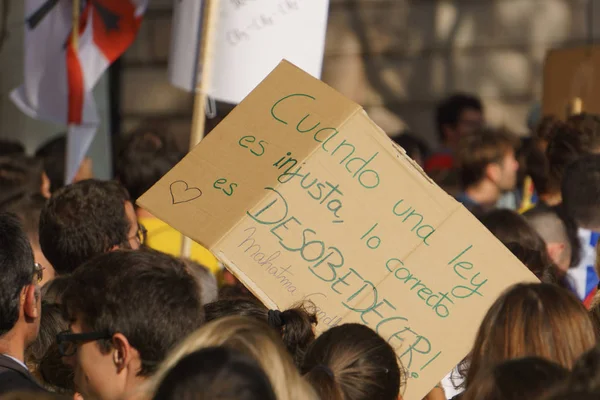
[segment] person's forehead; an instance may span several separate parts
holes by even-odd
[[[481,120],[483,116],[482,112],[479,110],[472,108],[467,108],[463,109],[459,117],[463,120],[467,119],[470,120]]]

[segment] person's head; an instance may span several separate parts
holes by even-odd
[[[555,363],[538,357],[527,357],[502,362],[498,365],[490,366],[481,372],[462,396],[460,400],[508,400],[537,399],[551,392],[554,387],[567,379],[569,372],[566,368]]]
[[[563,203],[567,213],[574,219],[578,226],[596,231],[600,230],[600,155],[588,155],[580,158],[573,162],[566,168],[562,185],[562,192]]]
[[[600,153],[600,115],[587,113],[582,113],[568,117],[567,123],[581,133],[580,133],[583,146],[589,153],[596,154]]]
[[[458,142],[462,137],[470,135],[482,127],[484,122],[483,107],[481,101],[477,97],[466,94],[454,94],[440,102],[436,111],[436,121],[440,142],[446,146],[451,148],[455,147]]]
[[[557,191],[557,186],[550,177],[550,171],[549,161],[544,150],[542,150],[542,146],[545,146],[541,140],[536,138],[533,138],[524,150],[524,173],[531,178],[535,189],[538,195],[541,196],[554,193]]]
[[[482,321],[471,352],[467,371],[463,367],[461,374],[466,378],[465,385],[468,389],[481,371],[492,366],[511,359],[533,356],[543,358],[556,363],[568,369],[572,368],[578,358],[596,344],[596,336],[593,325],[586,310],[579,300],[572,294],[558,286],[543,284],[518,284],[505,291],[493,304]]]
[[[216,301],[218,297],[218,286],[216,277],[209,269],[194,261],[189,259],[184,259],[182,260],[185,264],[192,277],[195,279],[200,291],[201,300],[203,305]]]
[[[545,280],[548,275],[548,270],[552,268],[552,262],[548,254],[544,240],[540,236],[527,222],[524,217],[511,210],[503,209],[497,209],[489,212],[480,217],[480,221],[496,238],[506,246],[541,280]]]
[[[50,181],[50,192],[53,193],[65,185],[65,172],[67,144],[67,139],[65,134],[60,134],[41,145],[36,151],[35,156],[43,161],[44,169]],[[74,178],[73,182],[89,179],[93,177],[93,172],[92,161],[89,157],[85,157],[82,162]]]
[[[388,400],[395,400],[399,398],[402,381],[402,374],[395,351],[386,341],[365,325],[357,324],[344,324],[330,329],[317,338],[307,351],[301,371],[317,392],[323,399],[342,400],[365,400],[369,399]]]
[[[266,323],[272,328],[280,334],[284,344],[292,356],[297,366],[301,365],[303,359],[307,348],[315,340],[315,335],[313,329],[317,322],[317,319],[314,311],[309,311],[309,306],[300,305],[283,311],[273,310],[268,310],[263,304],[251,300],[239,299],[225,299],[212,303],[204,305],[206,321],[208,322],[228,316],[245,316],[255,318]]]
[[[23,195],[23,193],[38,193],[47,198],[50,197],[49,185],[49,181],[44,171],[42,162],[35,158],[20,154],[0,157],[0,208],[4,204],[11,201],[16,197]]]
[[[582,156],[588,154],[596,154],[600,152],[600,119],[596,116],[586,114],[582,114],[571,117],[566,123],[558,123],[554,125],[548,136],[549,139],[546,154],[549,164],[548,187],[547,192],[554,192],[559,195],[561,191],[561,184],[564,180],[564,176],[566,167]]]
[[[25,356],[25,362],[32,373],[48,389],[54,392],[72,395],[75,391],[73,380],[73,370],[63,362],[56,343],[56,335],[62,332],[68,330],[68,321],[64,318],[61,305],[49,303],[42,301],[42,314],[39,334],[35,342],[31,344],[27,350]]]
[[[40,285],[41,286],[55,278],[55,272],[53,266],[47,259],[42,251],[39,240],[39,224],[41,212],[48,200],[40,194],[25,192],[3,205],[2,209],[12,213],[18,217],[29,240],[34,254],[35,261],[44,268],[44,278]]]
[[[119,183],[112,181],[85,180],[62,188],[55,192],[42,211],[40,218],[39,239],[43,253],[53,266],[58,274],[70,273],[83,263],[96,255],[119,248],[139,248],[143,239],[130,198],[127,192]]]
[[[63,307],[70,320],[70,332],[57,336],[59,348],[67,363],[74,369],[75,385],[84,397],[105,400],[119,399],[135,390],[147,378],[153,374],[169,352],[188,335],[197,329],[203,323],[203,310],[196,285],[183,263],[172,256],[152,251],[118,250],[93,257],[68,278],[69,284],[62,297]]]
[[[62,304],[62,297],[67,289],[69,285],[69,275],[65,275],[57,277],[51,281],[46,283],[41,289],[42,299],[45,302],[53,304]]]
[[[210,347],[223,347],[236,350],[252,358],[258,363],[269,379],[278,400],[288,400],[299,399],[314,400],[318,398],[308,383],[303,380],[284,346],[278,333],[269,328],[267,324],[255,318],[238,316],[231,316],[217,319],[206,324],[200,329],[189,336],[172,352],[162,365],[146,389],[153,396],[156,392],[159,384],[173,367],[184,357],[196,351]]]
[[[160,384],[154,398],[156,400],[211,400],[215,399],[228,400],[277,400],[267,376],[254,359],[235,349],[223,347],[209,347],[194,352],[182,358],[166,375]]]
[[[523,215],[529,224],[539,235],[544,240],[548,254],[556,266],[565,274],[571,266],[572,252],[572,242],[566,222],[560,214],[558,208],[540,205],[530,210]]]
[[[23,348],[35,341],[38,334],[40,321],[41,309],[40,289],[38,285],[42,278],[43,272],[40,266],[35,264],[32,249],[17,217],[8,213],[0,213],[0,337],[9,337]]]
[[[597,346],[584,353],[574,366],[567,382],[567,389],[574,391],[587,391],[600,393],[600,347]]]
[[[391,138],[395,143],[404,149],[408,156],[414,160],[418,164],[423,168],[425,161],[429,155],[429,148],[426,143],[416,136],[407,132],[391,137]]]
[[[125,137],[117,156],[115,176],[127,189],[134,200],[139,198],[182,159],[183,155],[177,148],[173,138],[169,136],[150,129],[141,129]]]
[[[515,154],[516,141],[510,134],[499,130],[484,130],[465,137],[461,140],[457,153],[460,179],[463,190],[476,187],[485,182],[490,183],[500,193],[514,189],[517,181],[518,162],[516,161]]]
[[[25,148],[22,143],[14,140],[4,139],[0,139],[0,157],[2,156],[18,154],[25,154]]]

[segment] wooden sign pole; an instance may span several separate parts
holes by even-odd
[[[80,0],[73,0],[72,11],[72,29],[71,40],[74,51],[78,54],[79,32],[80,6]]]
[[[212,58],[215,42],[214,38],[217,18],[219,7],[219,0],[205,0],[202,15],[202,31],[198,54],[197,67],[197,71],[201,71],[200,76],[200,80],[196,82],[192,122],[192,126],[189,149],[190,150],[200,142],[204,136],[205,128],[205,112],[207,101],[207,92],[212,74]],[[182,235],[181,257],[189,258],[191,252],[191,239]]]

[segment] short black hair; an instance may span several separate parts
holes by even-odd
[[[554,124],[548,134],[548,146],[546,150],[549,166],[549,183],[557,191],[560,189],[566,167],[580,157],[588,154],[592,154],[600,152],[600,116],[585,113],[572,116],[565,122],[558,122]]]
[[[567,212],[575,221],[581,227],[596,230],[600,230],[600,155],[587,155],[578,159],[568,166],[565,171],[562,183],[562,195],[563,203]]]
[[[486,167],[491,164],[496,163],[501,163],[508,152],[516,150],[518,143],[514,136],[508,132],[504,130],[481,129],[473,134],[462,138],[457,151],[457,159],[461,186],[464,190],[480,182],[486,175]]]
[[[456,126],[463,111],[471,109],[483,112],[483,107],[480,99],[473,95],[462,93],[456,93],[445,99],[438,104],[436,112],[436,121],[439,137],[442,143],[445,139],[443,131],[443,127],[447,125]]]
[[[20,294],[24,287],[32,284],[34,271],[35,272],[33,251],[17,217],[12,214],[4,212],[0,214],[0,335],[3,335],[13,329],[19,317],[20,307]]]
[[[38,159],[20,154],[11,155],[0,157],[0,208],[5,203],[9,202],[26,192],[37,193],[41,193],[44,171],[42,162]]]
[[[47,199],[39,193],[24,192],[1,206],[0,208],[4,211],[10,212],[16,215],[20,220],[23,228],[28,237],[37,241],[39,237],[39,222],[42,209],[46,206]]]
[[[36,151],[35,156],[43,161],[45,171],[50,181],[50,190],[52,193],[65,185],[65,173],[67,141],[66,133],[61,133],[41,145]]]
[[[115,165],[116,177],[126,188],[134,200],[139,198],[157,182],[183,158],[183,153],[178,150],[174,140],[169,136],[150,129],[140,129],[125,138],[119,150]]]
[[[152,374],[168,353],[183,339],[201,326],[204,315],[200,297],[195,283],[183,262],[172,256],[149,250],[117,250],[94,257],[73,273],[68,279],[69,283],[62,297],[62,303],[68,319],[75,320],[78,316],[83,326],[92,331],[124,334],[129,342],[140,354],[141,364],[140,376],[148,376]],[[99,341],[102,351],[108,351],[111,347],[110,341]]]
[[[394,142],[404,149],[408,156],[414,159],[416,155],[420,155],[423,160],[427,159],[429,156],[430,150],[427,144],[422,140],[418,137],[408,132],[403,132],[402,134],[391,137]]]
[[[22,143],[15,140],[4,139],[0,139],[0,156],[3,156],[17,154],[25,154],[25,148]]]
[[[194,399],[200,400],[207,399],[266,400],[275,400],[276,396],[268,378],[256,361],[242,353],[234,349],[222,347],[209,347],[195,352],[181,359],[167,374],[159,386],[154,399],[167,400]]]
[[[553,180],[550,179],[550,168],[549,161],[544,151],[539,147],[538,143],[541,139],[534,138],[524,145],[522,149],[524,153],[524,161],[525,173],[530,177],[533,182],[534,187],[539,196],[540,195],[555,193],[559,186],[553,184]]]
[[[128,247],[128,232],[131,227],[126,215],[124,203],[131,200],[127,192],[118,182],[89,179],[59,189],[50,199],[42,211],[40,218],[39,237],[41,248],[45,256],[54,267],[58,274],[70,273],[83,263],[95,255],[105,252],[116,246]]]

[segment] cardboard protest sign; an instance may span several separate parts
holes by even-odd
[[[286,58],[315,77],[320,77],[324,52],[329,0],[220,0],[218,17],[214,23],[216,31],[215,42],[210,59],[213,64],[211,70],[217,72],[206,82],[201,83],[210,96],[218,100],[231,103],[238,103],[262,80],[275,68],[281,59]],[[182,0],[177,2],[174,14],[169,73],[169,79],[174,85],[192,92],[195,88],[197,74],[199,41],[203,39],[200,34],[202,0]]]
[[[600,76],[596,71],[600,71],[600,47],[592,46],[553,50],[548,53],[546,60],[544,72],[543,99],[543,115],[553,115],[560,119],[565,119],[571,112],[574,103],[580,105],[580,111],[592,113],[600,113],[600,99],[597,95],[600,91]]]
[[[210,249],[267,307],[283,309],[304,300],[312,300],[318,308],[319,332],[343,323],[360,322],[374,329],[392,345],[409,374],[406,400],[420,399],[468,353],[483,315],[501,292],[513,283],[537,279],[461,205],[439,188],[367,116],[361,107],[286,61],[281,63],[220,125],[138,201],[141,206]]]

